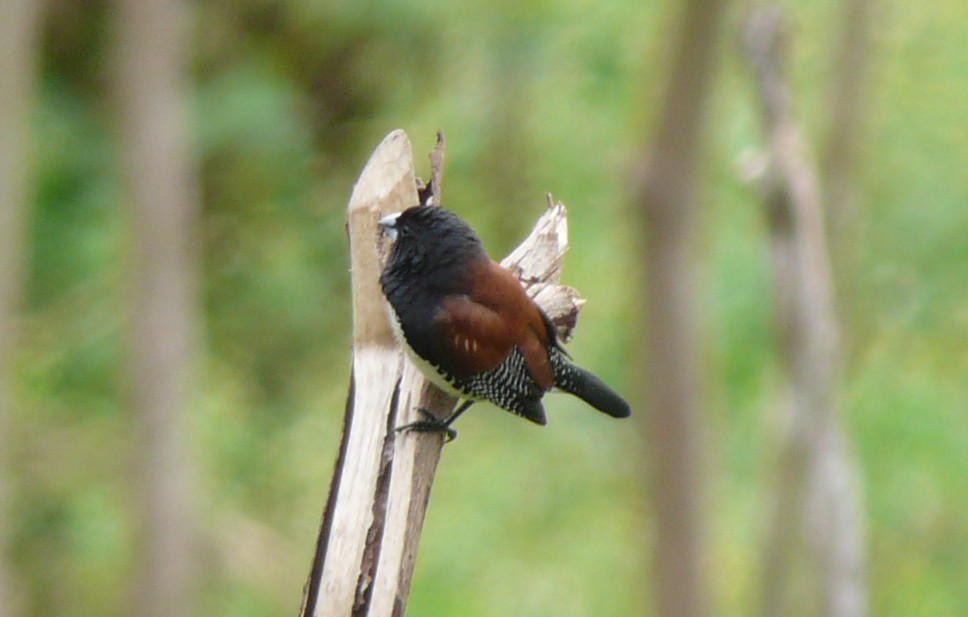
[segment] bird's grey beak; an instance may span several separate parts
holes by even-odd
[[[378,221],[378,225],[383,228],[384,232],[391,241],[395,241],[397,236],[396,221],[400,214],[401,213],[394,213],[384,217]]]

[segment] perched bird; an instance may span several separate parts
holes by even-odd
[[[434,206],[416,206],[381,219],[379,223],[393,243],[379,282],[389,303],[390,320],[394,333],[420,371],[435,385],[464,402],[443,421],[421,409],[424,419],[398,428],[422,431],[443,431],[452,440],[456,434],[449,425],[476,401],[485,400],[538,424],[546,423],[541,397],[553,387],[566,391],[616,419],[629,416],[629,404],[591,373],[571,363],[548,316],[527,294],[514,275],[489,258],[474,230],[452,212]]]
[[[618,419],[630,415],[628,403],[591,373],[572,364],[558,340],[551,320],[526,293],[516,277],[489,257],[476,233],[458,216],[439,207],[417,206],[383,218],[378,222],[393,244],[379,281],[389,306],[390,323],[397,337],[421,372],[438,387],[464,401],[450,416],[442,420],[421,409],[424,419],[398,428],[425,431],[443,431],[452,439],[457,435],[449,425],[474,402],[482,399],[543,426],[547,422],[541,398],[552,387],[574,394],[598,410]]]

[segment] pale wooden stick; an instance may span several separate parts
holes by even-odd
[[[443,418],[457,402],[428,384],[403,355],[390,330],[378,278],[388,245],[375,225],[381,217],[418,203],[410,142],[404,132],[398,129],[387,136],[370,158],[353,191],[348,210],[352,279],[354,334],[352,373],[340,450],[323,516],[312,569],[304,594],[301,617],[402,616],[409,591],[421,529],[443,441],[440,433],[394,432],[395,427],[416,419],[416,407],[423,407]],[[562,205],[554,205],[550,204],[529,236],[503,264],[514,271],[555,322],[562,336],[569,336],[582,301],[573,289],[557,286],[563,254],[567,247],[566,211]],[[441,152],[436,152],[434,177],[439,185]]]

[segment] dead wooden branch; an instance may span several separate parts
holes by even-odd
[[[370,158],[353,191],[348,210],[353,306],[354,339],[351,378],[340,448],[324,512],[311,572],[304,591],[301,617],[402,616],[408,596],[422,524],[442,446],[441,433],[395,433],[394,427],[417,419],[415,409],[421,406],[442,417],[448,413],[456,402],[428,384],[403,355],[391,333],[378,280],[387,247],[376,225],[381,217],[419,203],[410,142],[404,131],[396,130],[386,137]],[[526,240],[502,263],[516,273],[566,336],[571,331],[581,303],[574,290],[557,286],[562,258],[568,244],[565,207],[549,203],[548,207]],[[439,203],[443,138],[432,156],[431,203]]]

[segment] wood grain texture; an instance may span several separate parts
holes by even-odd
[[[348,210],[353,298],[354,336],[352,379],[340,449],[321,526],[313,566],[304,593],[301,617],[390,617],[404,614],[424,518],[443,443],[443,434],[408,432],[396,434],[395,427],[418,419],[416,409],[420,406],[443,418],[454,408],[456,401],[428,383],[405,356],[392,335],[378,281],[387,246],[375,223],[386,214],[401,211],[418,202],[410,143],[404,131],[391,132],[374,152],[355,186]],[[504,263],[525,284],[527,292],[543,306],[564,336],[569,336],[582,302],[574,291],[557,285],[568,240],[565,207],[550,203],[548,207],[529,236]],[[432,176],[439,181],[443,156],[441,139],[432,159]],[[431,204],[439,201],[439,185],[431,198]]]
[[[386,317],[379,285],[379,276],[387,247],[376,222],[387,214],[400,211],[418,203],[411,145],[405,131],[395,130],[388,135],[373,153],[354,188],[348,208],[348,228],[351,257],[354,341],[355,347],[373,343],[391,347],[396,345]]]

